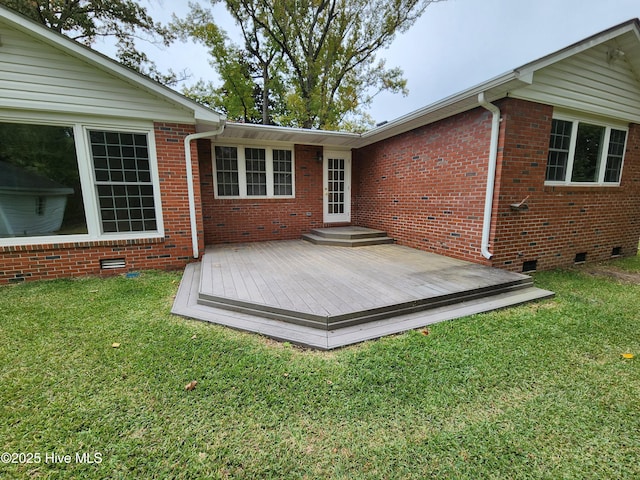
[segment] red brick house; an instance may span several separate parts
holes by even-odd
[[[0,210],[0,283],[116,272],[150,268],[181,268],[193,258],[194,251],[204,246],[202,235],[202,217],[194,199],[200,199],[195,143],[188,136],[200,130],[210,131],[225,125],[223,117],[85,47],[0,6]],[[63,221],[53,230],[44,222],[15,222],[14,217],[52,217],[63,213]],[[43,178],[57,186],[39,193],[31,183]],[[185,160],[185,145],[193,159],[193,166]]]
[[[1,199],[22,196],[27,188],[18,181],[0,181],[0,283],[81,275],[117,273],[150,268],[180,268],[199,257],[206,244],[298,238],[314,228],[332,225],[356,225],[384,230],[400,244],[513,271],[531,271],[636,254],[640,232],[640,24],[633,20],[362,134],[229,123],[220,115],[82,46],[0,6],[0,170],[4,162],[12,165],[0,177],[18,169],[55,182],[57,199],[37,194],[22,202]],[[37,216],[53,215],[54,204],[65,214],[58,230],[15,228],[8,218],[21,215],[20,207]]]
[[[286,128],[231,124],[213,142],[199,142],[205,244],[297,237],[313,228],[343,222],[384,230],[400,244],[513,271],[540,270],[636,254],[640,235],[640,26],[634,19],[472,88],[359,135],[295,130]],[[265,144],[289,149],[295,158],[295,197],[254,198],[243,194],[228,196],[216,189],[216,152],[212,150]],[[344,184],[328,180],[342,160],[346,163]],[[343,205],[331,203],[344,193]]]

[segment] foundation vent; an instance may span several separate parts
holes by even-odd
[[[587,253],[585,252],[580,252],[582,253],[577,253],[575,256],[574,263],[577,264],[585,263],[587,258]]]
[[[612,250],[611,256],[613,257],[617,257],[622,255],[622,247],[618,246],[616,248],[615,246]]]
[[[523,262],[522,272],[525,273],[531,272],[535,272],[537,269],[537,260],[529,260],[531,261],[527,261]]]
[[[100,260],[100,268],[104,270],[123,268],[126,266],[126,262],[124,258],[118,258],[116,259],[104,259]]]

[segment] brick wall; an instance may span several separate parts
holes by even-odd
[[[211,244],[294,239],[314,228],[323,227],[322,184],[322,163],[317,161],[317,152],[322,147],[298,145],[294,146],[295,170],[295,199],[214,199],[214,182],[211,149],[211,141],[202,139],[198,144],[202,199],[202,209],[204,213],[204,238],[206,244]]]
[[[478,263],[487,263],[480,253],[486,179],[486,170],[491,130],[491,114],[484,109],[479,108],[354,151],[354,224],[384,230],[400,244]]]
[[[354,224],[385,230],[401,244],[445,255],[514,271],[522,271],[524,262],[537,260],[537,270],[571,266],[579,253],[585,253],[587,262],[610,259],[614,248],[618,247],[623,256],[636,255],[640,235],[640,126],[631,124],[620,187],[547,187],[544,183],[553,107],[514,99],[504,99],[496,103],[501,109],[502,116],[489,251],[495,254],[489,262],[481,256],[480,249],[491,122],[490,113],[479,108],[354,151]],[[511,206],[527,198],[528,210],[514,210]]]
[[[498,172],[496,211],[498,221],[492,236],[493,266],[516,271],[522,271],[523,262],[537,260],[537,269],[542,270],[573,265],[577,253],[587,253],[587,261],[600,261],[610,259],[614,247],[621,247],[622,256],[636,255],[640,235],[640,126],[631,124],[620,187],[545,187],[544,182],[553,107],[512,99],[498,102],[502,112],[504,134]],[[520,202],[529,195],[527,210],[515,211],[509,205]]]
[[[187,193],[186,173],[183,138],[194,131],[194,126],[161,123],[155,125],[155,134],[165,232],[164,239],[64,243],[64,237],[60,235],[60,242],[55,244],[13,247],[0,247],[0,284],[40,279],[49,279],[89,275],[110,275],[146,269],[178,269],[183,267],[192,259],[192,250]],[[126,260],[126,269],[100,270],[100,260],[122,258]],[[199,184],[196,149],[193,144],[192,153],[196,191],[196,199],[199,194]],[[198,225],[202,232],[202,218],[199,214]],[[202,241],[200,247],[205,247]]]

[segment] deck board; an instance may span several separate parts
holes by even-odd
[[[339,247],[314,245],[300,240],[251,243],[207,247],[201,278],[211,277],[201,283],[201,292],[219,298],[227,298],[280,309],[292,310],[306,314],[321,316],[337,316],[430,298],[527,279],[525,275],[503,271],[396,245],[379,245],[349,249]]]
[[[200,305],[197,300],[201,286],[201,271],[205,262],[189,264],[186,268],[172,308],[172,313],[190,318],[226,326],[232,328],[261,334],[269,337],[323,350],[328,350],[418,328],[435,323],[454,319],[470,315],[550,297],[554,293],[533,287],[492,296],[486,299],[477,299],[456,304],[444,306],[425,311],[402,315],[335,330],[323,330],[228,310]]]

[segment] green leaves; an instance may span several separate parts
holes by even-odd
[[[406,82],[399,68],[386,69],[384,61],[376,61],[375,53],[390,44],[397,32],[406,31],[420,16],[432,0],[281,0],[277,2],[266,0],[225,0],[227,8],[242,31],[244,42],[242,47],[231,45],[226,36],[216,37],[207,31],[216,29],[211,12],[194,5],[188,18],[175,24],[176,30],[210,46],[214,64],[223,79],[225,97],[218,106],[234,120],[255,121],[258,117],[252,107],[262,106],[261,123],[277,123],[293,127],[332,129],[345,128],[360,130],[373,122],[364,112],[376,95],[382,91],[407,94]],[[233,95],[243,98],[244,112],[234,110],[227,97]],[[251,83],[254,87],[254,97],[246,94]],[[232,68],[231,63],[245,64],[247,68]]]

